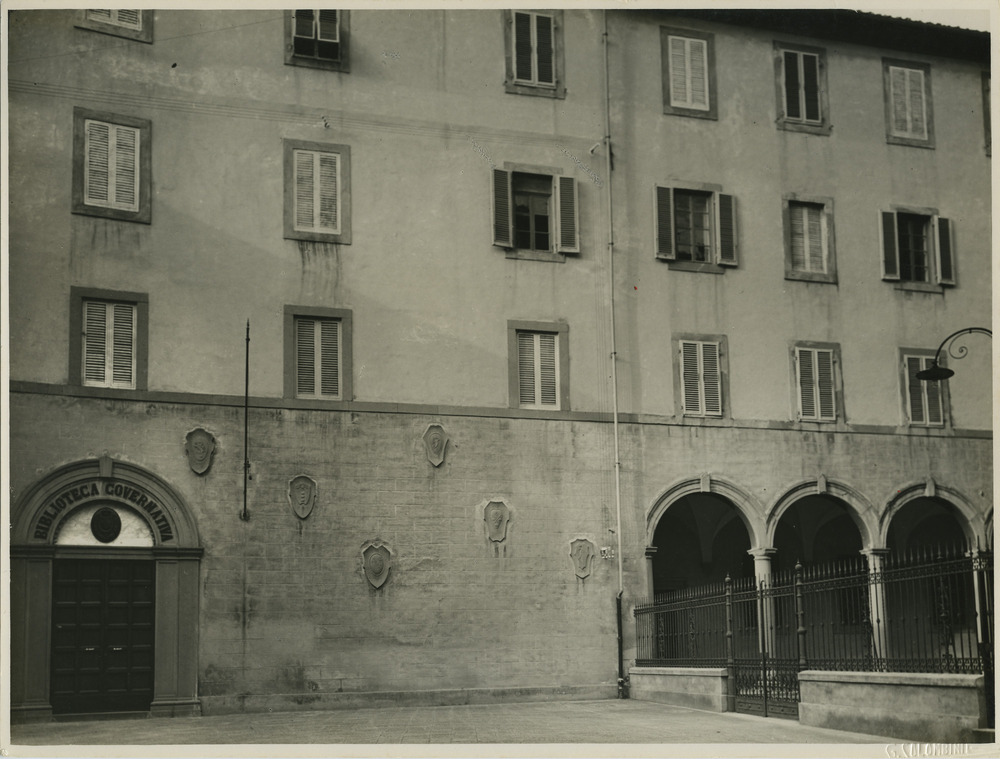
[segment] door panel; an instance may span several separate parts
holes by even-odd
[[[51,699],[54,713],[76,713],[149,709],[152,698],[155,562],[146,560],[87,559],[61,559],[53,563],[53,609]]]

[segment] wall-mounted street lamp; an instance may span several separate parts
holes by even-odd
[[[947,379],[954,375],[954,371],[946,367],[940,366],[938,362],[943,349],[948,346],[948,355],[956,359],[964,358],[968,351],[966,346],[960,345],[953,351],[951,345],[956,338],[964,334],[977,333],[983,334],[993,337],[990,329],[979,327],[971,327],[956,331],[943,340],[936,353],[930,367],[916,373],[916,378],[923,381],[934,381]]]

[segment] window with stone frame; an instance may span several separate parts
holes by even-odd
[[[349,50],[349,11],[341,9],[299,9],[286,11],[285,20],[285,64],[318,68],[346,73],[350,71]]]

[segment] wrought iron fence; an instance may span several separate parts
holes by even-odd
[[[869,558],[796,568],[760,582],[750,578],[675,591],[635,606],[638,666],[730,667],[734,681],[741,677],[746,681],[740,693],[773,690],[772,696],[789,701],[798,701],[797,672],[803,669],[943,673],[985,673],[990,715],[993,711],[993,557],[990,551],[940,547],[906,555],[873,552]]]

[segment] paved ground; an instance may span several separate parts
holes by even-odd
[[[402,707],[232,715],[192,718],[79,721],[12,726],[13,756],[19,755],[17,746],[62,745],[296,744],[616,744],[698,744],[725,743],[756,744],[878,744],[878,755],[885,756],[885,745],[902,743],[897,739],[802,726],[796,721],[714,713],[633,700],[605,700],[431,707]],[[87,751],[77,751],[73,756],[85,756]],[[760,756],[760,746],[753,753]]]

